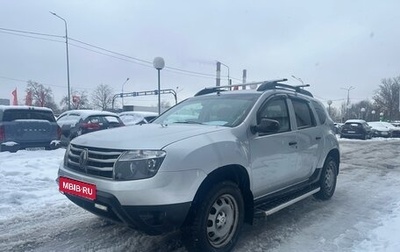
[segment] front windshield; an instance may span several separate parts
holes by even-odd
[[[260,94],[253,93],[249,94],[245,94],[218,94],[194,97],[186,100],[172,108],[156,119],[153,123],[164,124],[182,123],[193,124],[215,125],[222,126],[233,127],[239,125],[244,119],[256,101]]]

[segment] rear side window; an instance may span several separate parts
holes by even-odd
[[[318,102],[314,101],[312,101],[312,103],[318,116],[320,124],[324,124],[327,118],[325,110]]]
[[[292,99],[292,103],[294,108],[296,119],[298,129],[302,129],[312,127],[316,125],[315,119],[312,112],[310,107],[307,101],[302,100],[298,99]]]
[[[3,121],[8,122],[14,121],[17,120],[28,120],[26,119],[35,120],[46,120],[50,122],[55,122],[54,114],[50,111],[29,110],[15,109],[11,109],[9,110],[5,110],[3,116]]]
[[[119,121],[118,118],[113,116],[106,116],[105,119],[108,123],[117,123],[118,125]]]
[[[103,121],[101,117],[97,116],[93,116],[86,118],[84,121],[85,123],[94,124],[102,123]]]

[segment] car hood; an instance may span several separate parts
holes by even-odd
[[[118,149],[162,149],[166,146],[175,142],[199,135],[229,129],[229,128],[220,126],[198,125],[188,124],[190,125],[174,124],[169,125],[151,124],[144,124],[142,125],[135,125],[103,130],[91,133],[85,134],[73,139],[71,143],[84,146],[101,148]]]

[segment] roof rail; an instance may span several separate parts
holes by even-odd
[[[212,87],[205,88],[196,93],[195,96],[198,96],[213,93],[224,91],[226,91],[234,89],[238,89],[239,87],[248,86],[254,86],[266,84],[271,83],[269,84],[276,83],[283,81],[287,81],[287,79],[276,79],[278,80],[273,80],[257,82],[247,83],[237,84],[220,86]]]
[[[308,87],[310,86],[309,84],[305,84],[296,86],[292,86],[290,85],[277,82],[265,82],[259,86],[257,90],[258,91],[264,91],[272,89],[287,89],[294,90],[294,91],[308,96],[313,97],[313,95],[308,91],[303,89],[304,87]]]

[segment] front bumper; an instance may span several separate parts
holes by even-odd
[[[149,206],[122,206],[116,197],[111,194],[99,191],[98,190],[96,200],[92,201],[68,194],[65,194],[72,202],[92,213],[104,218],[117,222],[122,222],[130,227],[141,231],[149,235],[157,235],[178,229],[184,222],[191,206],[191,202],[167,205]]]
[[[186,218],[193,200],[201,183],[207,175],[202,172],[197,170],[192,170],[168,172],[160,172],[154,177],[147,179],[127,181],[118,181],[91,176],[68,169],[61,164],[58,173],[58,177],[64,177],[90,184],[96,185],[96,199],[93,201],[66,193],[65,195],[72,201],[79,206],[97,215],[116,221],[124,223],[131,227],[153,235],[168,232],[180,227]]]

